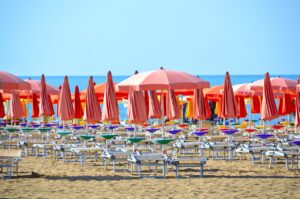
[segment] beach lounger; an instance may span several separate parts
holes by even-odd
[[[18,173],[18,163],[21,159],[22,151],[18,149],[0,149],[0,167],[2,170],[3,172],[3,168],[7,168],[7,174],[10,179],[13,173],[13,168],[14,164],[16,168],[16,173]]]
[[[275,166],[279,158],[280,159],[284,159],[285,161],[286,170],[288,170],[289,161],[291,161],[291,166],[293,169],[293,162],[297,162],[298,163],[298,167],[300,170],[300,152],[298,151],[266,151],[265,155],[270,157],[269,166],[270,169],[272,165],[273,162]]]
[[[170,164],[175,166],[175,173],[177,178],[179,176],[179,172],[180,168],[187,168],[194,167],[198,167],[200,171],[200,177],[203,177],[203,168],[207,161],[207,158],[191,157],[177,157],[169,160],[169,162]]]
[[[73,163],[74,162],[80,162],[80,165],[83,166],[85,161],[89,156],[89,155],[93,154],[94,164],[96,164],[96,162],[99,156],[99,152],[100,153],[102,152],[102,148],[99,146],[96,146],[92,147],[78,147],[70,148],[70,153],[71,151],[74,155]]]
[[[128,156],[134,152],[123,150],[125,149],[117,149],[111,150],[107,149],[103,149],[102,155],[103,164],[106,170],[108,161],[112,162],[113,166],[113,170],[115,173],[116,169],[116,165],[117,161],[119,163],[123,162],[128,163]]]

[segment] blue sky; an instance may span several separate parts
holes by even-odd
[[[112,70],[114,75],[130,75],[135,70],[144,71],[156,69],[161,66],[172,69],[181,70],[200,75],[224,74],[227,69],[232,74],[262,74],[267,71],[273,74],[300,74],[300,0],[294,0],[191,0],[114,0],[87,0],[83,1],[69,0],[0,0],[0,69],[19,75],[40,75],[44,73],[48,75],[105,75],[108,70]]]

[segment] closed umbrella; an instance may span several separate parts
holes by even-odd
[[[151,92],[150,90],[149,105],[149,111],[148,118],[161,118],[161,114],[162,115],[160,106],[157,95],[156,91],[152,90]]]
[[[145,99],[142,91],[130,91],[129,94],[128,101],[127,116],[129,123],[134,124],[141,124],[147,121],[147,116],[146,112]]]
[[[0,118],[3,118],[5,115],[4,103],[3,105],[4,101],[2,95],[2,93],[0,93]]]
[[[195,89],[194,92],[194,102],[193,107],[194,109],[193,114],[194,112],[193,117],[194,119],[203,120],[207,119],[209,117],[210,113],[207,111],[210,109],[207,109],[208,105],[208,103],[204,96],[203,91],[203,89]]]
[[[34,118],[39,117],[39,104],[37,98],[37,94],[33,93],[32,96],[32,113],[31,117]]]
[[[261,111],[261,118],[263,121],[270,120],[274,119],[278,117],[278,112],[276,106],[275,99],[274,101],[274,96],[271,84],[269,73],[266,73],[264,79],[263,94],[262,98]]]
[[[247,116],[247,112],[245,102],[244,96],[236,96],[237,108],[237,113],[238,111],[237,117],[240,118],[245,118]]]
[[[107,78],[105,87],[104,96],[103,107],[102,120],[105,121],[113,122],[115,121],[119,121],[119,113],[118,104],[116,96],[115,89],[112,77],[112,74],[110,70],[107,74]]]
[[[229,73],[227,71],[226,73],[224,83],[223,94],[220,106],[221,106],[221,111],[220,113],[222,118],[236,118],[238,113],[237,111],[236,102],[234,95],[232,86]]]
[[[12,119],[19,119],[25,116],[24,112],[23,107],[20,100],[19,94],[15,93],[12,93],[11,95],[10,106],[9,113],[9,117]]]
[[[72,101],[71,95],[70,88],[67,75],[66,77],[65,75],[64,79],[60,93],[59,101],[58,106],[58,116],[63,122],[67,120],[72,120],[74,117],[74,113]],[[63,129],[65,127],[64,123],[63,125]]]
[[[81,103],[80,95],[79,91],[79,87],[77,85],[75,88],[74,103],[74,118],[78,119],[83,117],[84,114],[83,109]]]
[[[42,74],[41,81],[41,88],[40,97],[39,110],[40,108],[39,116],[45,117],[50,116],[53,114],[51,104],[53,102],[49,102],[49,99],[47,91],[45,76],[43,75]]]
[[[296,127],[300,127],[300,78],[299,76],[296,95],[296,101],[295,105],[296,103],[295,107],[296,105],[295,114],[295,125]]]
[[[86,96],[86,107],[85,105],[84,115],[83,119],[88,123],[96,123],[100,121],[101,119],[101,110],[97,97],[95,93],[94,86],[93,78],[92,75],[89,79],[87,91]]]
[[[181,117],[180,108],[176,97],[173,89],[169,89],[171,90],[168,90],[167,97],[168,97],[166,107],[166,117],[169,119],[179,119]]]
[[[295,106],[292,100],[292,98],[290,94],[286,93],[285,92],[281,98],[280,96],[278,108],[279,115],[283,116],[286,115],[293,113],[295,110]]]

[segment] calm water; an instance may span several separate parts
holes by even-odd
[[[69,80],[71,91],[73,92],[76,85],[78,85],[80,90],[82,90],[86,89],[88,82],[88,80],[89,76],[69,76]],[[258,80],[263,78],[263,75],[231,75],[231,78],[232,84],[237,84],[251,82]],[[222,84],[223,84],[224,79],[224,75],[218,75],[202,76],[200,75],[201,78],[211,83],[211,86]],[[62,84],[64,76],[46,76],[46,81],[47,83],[55,86],[58,87]],[[126,110],[123,105],[124,104],[119,103],[120,113],[120,117],[123,121],[126,117]],[[106,76],[94,76],[94,80],[98,85],[98,83],[102,83],[106,81]],[[293,75],[271,75],[271,77],[278,77],[278,76],[291,79],[296,80],[298,76],[297,74]],[[120,82],[125,79],[129,77],[130,76],[113,76],[114,83],[115,82]],[[29,77],[32,79],[36,80],[40,80],[40,76],[21,76],[21,78],[25,79]],[[256,115],[255,117],[256,119],[260,116]],[[31,110],[29,110],[29,114],[31,114]],[[249,109],[249,107],[246,108]]]

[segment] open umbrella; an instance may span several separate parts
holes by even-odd
[[[84,118],[83,116],[84,121],[88,122],[89,123],[96,123],[100,121],[101,119],[101,110],[97,97],[95,93],[94,86],[93,78],[92,75],[89,79],[87,91],[86,96],[86,104],[84,114]]]
[[[28,83],[14,75],[4,71],[0,71],[0,89],[4,91],[5,92],[9,92],[15,90],[25,90],[30,89],[30,85]]]
[[[41,82],[37,80],[26,79],[25,82],[26,82],[30,85],[30,89],[26,90],[22,90],[20,94],[22,96],[26,96],[30,95],[34,93],[35,94],[40,95],[42,87]],[[46,84],[47,92],[48,95],[59,95],[60,91],[52,85]]]
[[[160,106],[157,95],[156,91],[152,90],[151,92],[150,90],[149,105],[149,111],[148,118],[161,118],[161,114],[162,115]]]
[[[72,120],[74,117],[74,113],[72,101],[71,95],[70,88],[67,75],[66,77],[65,75],[64,79],[60,93],[59,101],[58,106],[58,116],[63,122],[67,120]],[[63,126],[64,128],[64,125]]]
[[[111,121],[109,122],[119,121],[119,114],[118,103],[116,97],[115,88],[113,83],[112,74],[110,70],[107,74],[107,79],[105,87],[104,96],[103,107],[102,120],[105,121]]]
[[[79,88],[77,85],[75,88],[74,103],[74,118],[78,119],[83,117],[84,114],[83,109],[81,103],[80,97]]]
[[[266,73],[264,79],[263,94],[261,108],[261,119],[264,120],[271,120],[278,117],[278,113],[275,102],[272,88],[270,78],[269,73]]]
[[[224,83],[223,94],[220,106],[221,106],[221,111],[220,113],[222,118],[236,118],[238,113],[237,111],[236,102],[234,95],[232,86],[229,73],[227,71],[226,73]]]
[[[2,95],[2,93],[0,93],[0,118],[3,118],[5,116],[4,103],[3,105],[4,101]]]

